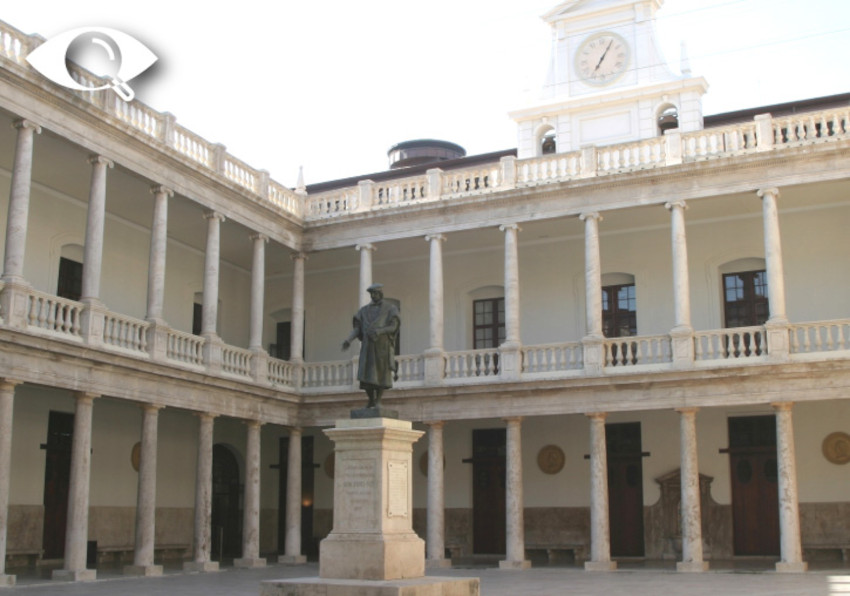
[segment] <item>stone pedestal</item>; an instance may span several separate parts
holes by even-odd
[[[336,427],[325,432],[335,444],[334,528],[320,546],[319,578],[305,578],[262,582],[260,596],[312,596],[316,594],[327,596],[478,596],[480,580],[472,578],[425,577],[425,543],[412,530],[412,444],[425,433],[413,430],[411,422],[387,418],[338,419]]]

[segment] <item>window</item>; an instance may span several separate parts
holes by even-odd
[[[602,286],[602,315],[603,333],[605,337],[627,337],[637,335],[636,314],[636,302],[635,285],[633,283]]]
[[[544,155],[552,154],[556,153],[557,146],[556,142],[555,133],[553,130],[549,130],[542,138],[541,141],[541,154]]]
[[[276,343],[269,345],[269,356],[283,360],[290,360],[291,356],[291,321],[285,321],[276,323]]]
[[[203,310],[203,304],[196,302],[193,305],[193,310],[192,333],[195,335],[201,335],[202,330]]]
[[[661,111],[657,121],[660,134],[663,135],[668,130],[676,129],[679,127],[678,114],[678,110],[673,106],[669,106]]]
[[[497,347],[505,340],[505,308],[504,297],[473,301],[474,328],[473,326],[474,349],[493,348]]]
[[[57,290],[57,296],[75,301],[80,299],[82,290],[83,264],[74,260],[64,257],[60,257]]]
[[[724,307],[725,327],[728,328],[763,325],[769,316],[769,307],[767,289],[767,279],[765,270],[757,270],[753,271],[737,272],[723,275]]]

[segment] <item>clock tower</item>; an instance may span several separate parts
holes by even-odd
[[[570,0],[561,3],[542,17],[552,28],[552,54],[549,74],[540,97],[533,105],[514,111],[510,115],[518,124],[518,157],[527,158],[549,153],[575,151],[586,145],[606,145],[660,136],[669,127],[691,132],[703,128],[701,99],[708,88],[703,77],[691,77],[688,67],[683,64],[681,75],[673,72],[662,57],[655,32],[655,15],[664,0]]]

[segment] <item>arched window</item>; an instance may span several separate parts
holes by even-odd
[[[659,133],[660,135],[664,135],[667,130],[677,129],[679,126],[678,110],[675,106],[667,105],[660,110],[657,120]]]
[[[540,151],[541,155],[553,154],[557,152],[557,145],[555,135],[555,131],[551,129],[543,135],[540,142]]]

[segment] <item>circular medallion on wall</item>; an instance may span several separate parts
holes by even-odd
[[[561,448],[555,445],[547,445],[540,449],[537,458],[537,462],[540,469],[547,474],[556,474],[563,469],[565,462],[565,455]]]
[[[850,460],[850,435],[843,432],[834,432],[826,436],[822,444],[822,451],[824,456],[829,462],[839,465],[847,464]]]
[[[137,442],[133,447],[131,451],[131,464],[134,470],[137,472],[139,471],[140,461],[141,443]]]
[[[323,464],[323,468],[327,476],[332,479],[334,478],[335,468],[335,453],[331,452],[325,459]]]

